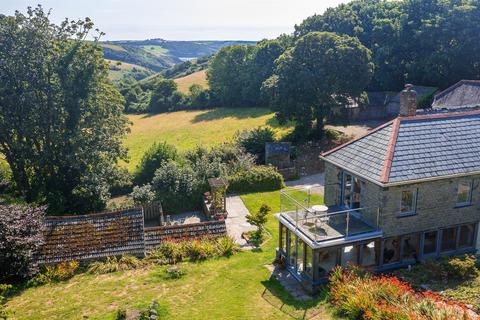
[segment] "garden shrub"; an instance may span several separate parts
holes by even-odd
[[[78,269],[79,265],[78,261],[74,260],[70,260],[68,261],[64,261],[58,264],[50,266],[44,266],[40,272],[27,282],[29,286],[38,286],[43,285],[48,283],[65,281],[73,277],[76,273]]]
[[[155,199],[155,193],[152,189],[151,184],[147,184],[142,186],[135,186],[130,196],[133,200],[135,205],[141,205],[153,202]]]
[[[477,261],[474,255],[463,255],[465,256],[454,257],[445,259],[442,263],[444,266],[448,276],[453,278],[460,279],[469,279],[477,277],[479,272],[476,266]]]
[[[4,206],[0,206],[0,281],[17,280],[20,278],[24,278],[33,274],[37,271],[37,267],[32,262],[32,257],[35,252],[43,243],[43,230],[44,226],[43,221],[45,213],[45,207],[35,207],[16,205],[8,205]]]
[[[135,183],[138,185],[143,185],[151,182],[155,174],[155,171],[159,168],[165,163],[171,160],[177,160],[179,156],[176,148],[172,145],[170,145],[165,142],[161,143],[155,143],[145,152],[139,165],[137,166],[135,174]]]
[[[173,161],[169,161],[161,166],[156,172],[152,182],[152,189],[155,193],[155,199],[161,202],[165,212],[177,213],[192,210],[199,208],[202,191],[205,187],[203,181],[200,181],[193,169],[189,166],[183,165],[183,166]]]
[[[463,305],[450,301],[445,301],[438,295],[429,291],[421,293],[414,291],[410,285],[393,276],[375,276],[356,267],[347,268],[337,267],[331,272],[329,288],[331,301],[339,313],[349,319],[366,319],[370,320],[391,319],[440,319],[465,320],[474,318]]]
[[[259,127],[254,129],[237,132],[234,139],[236,144],[243,148],[247,152],[255,156],[256,158],[256,163],[261,164],[265,164],[265,144],[269,142],[275,142],[275,132],[269,127]]]
[[[168,278],[173,279],[178,279],[184,276],[186,273],[184,269],[177,265],[170,267],[165,270],[168,277]]]
[[[279,190],[285,186],[283,177],[274,167],[268,166],[256,166],[247,171],[237,173],[229,177],[229,190],[235,192],[255,192]]]
[[[167,263],[174,264],[182,261],[186,256],[183,242],[176,242],[164,241],[156,248],[150,253],[150,256],[159,260],[163,260]]]
[[[108,257],[103,261],[96,261],[91,263],[88,268],[87,272],[93,274],[103,274],[115,272],[119,271],[123,271],[135,269],[142,266],[142,261],[135,257],[130,255],[122,255],[119,260],[117,257]]]
[[[240,250],[239,246],[235,243],[235,241],[232,237],[228,236],[223,236],[216,239],[216,245],[218,253],[221,256],[230,256],[236,253]]]
[[[147,254],[147,260],[156,264],[174,264],[182,261],[187,258],[193,261],[205,260],[207,258],[223,256],[230,256],[239,251],[239,247],[231,237],[227,236],[215,238],[207,238],[192,240],[188,240],[177,242],[165,241]]]

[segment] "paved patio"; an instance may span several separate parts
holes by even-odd
[[[226,221],[227,234],[235,239],[235,242],[245,249],[251,249],[251,246],[242,237],[242,233],[254,230],[257,228],[247,222],[246,217],[249,213],[241,198],[235,195],[231,195],[226,197],[226,206],[228,214]]]
[[[313,193],[324,194],[325,177],[324,173],[320,173],[312,175],[306,176],[305,176],[297,180],[291,181],[287,181],[285,184],[290,187],[293,187],[299,189],[304,190],[309,187],[310,187]]]

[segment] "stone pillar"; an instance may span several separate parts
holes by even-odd
[[[405,88],[400,94],[400,107],[399,116],[403,117],[414,116],[416,115],[416,92],[413,88],[413,85],[409,84],[405,84]]]

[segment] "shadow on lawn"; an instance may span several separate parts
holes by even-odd
[[[272,275],[269,279],[261,282],[265,287],[265,288],[262,294],[262,298],[278,310],[294,319],[306,320],[315,318],[324,319],[321,315],[327,315],[326,307],[321,303],[326,300],[327,291],[323,290],[317,295],[313,297],[313,299],[305,301],[296,300],[287,292],[284,289],[277,279]]]
[[[227,118],[244,119],[261,117],[269,114],[272,112],[266,108],[217,108],[215,109],[211,109],[194,117],[191,123],[197,123],[201,122],[217,120]]]

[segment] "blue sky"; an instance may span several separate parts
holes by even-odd
[[[88,17],[92,18],[97,27],[106,33],[105,40],[160,38],[171,40],[258,40],[264,38],[273,38],[282,33],[289,33],[293,31],[293,26],[300,23],[303,19],[315,13],[322,13],[325,9],[347,1],[335,0],[156,0],[5,0],[0,0],[0,13],[10,15],[16,10],[24,11],[29,6],[40,4],[46,9],[52,9],[52,18],[56,23],[65,18],[81,18]]]

